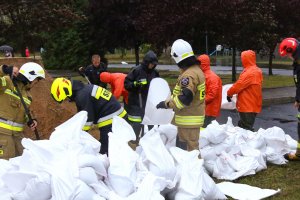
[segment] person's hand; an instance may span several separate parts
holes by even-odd
[[[165,102],[166,101],[162,101],[156,105],[156,108],[159,109],[167,109],[168,108]]]
[[[298,109],[299,109],[300,103],[300,102],[295,101],[294,103],[294,107]]]
[[[13,66],[12,75],[12,76],[17,77],[19,73],[19,68],[15,66]]]
[[[228,102],[232,102],[231,98],[233,97],[227,96],[227,100]]]
[[[34,131],[37,126],[37,121],[34,119],[30,120],[27,122],[28,127],[33,131]]]
[[[78,68],[78,73],[82,76],[84,77],[84,68],[82,66]]]

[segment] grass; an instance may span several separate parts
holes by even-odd
[[[295,200],[300,199],[300,175],[299,170],[300,166],[300,162],[294,161],[295,162],[290,162],[286,165],[278,165],[268,164],[267,169],[259,172],[257,174],[240,178],[234,181],[236,183],[248,184],[249,185],[266,189],[273,189],[275,190],[280,189],[281,191],[280,193],[267,199],[274,200]],[[216,183],[222,182],[224,180],[215,180]]]

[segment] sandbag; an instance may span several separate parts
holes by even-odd
[[[149,125],[158,125],[167,124],[171,123],[172,118],[173,120],[174,113],[172,109],[157,109],[156,106],[159,102],[164,101],[169,98],[170,98],[171,95],[169,86],[166,80],[165,80],[161,78],[153,78],[150,83],[148,95],[145,110],[145,114],[143,119],[142,124]]]

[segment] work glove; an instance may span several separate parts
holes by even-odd
[[[78,73],[82,76],[84,77],[84,68],[83,67],[79,67],[78,69]]]
[[[232,102],[231,98],[233,97],[227,96],[227,100],[228,102]]]
[[[30,119],[32,120],[28,120],[27,125],[28,127],[33,128],[31,127],[35,126],[36,122],[37,123],[36,119]]]
[[[156,108],[159,109],[168,109],[167,105],[166,105],[165,101],[162,101],[156,105]]]

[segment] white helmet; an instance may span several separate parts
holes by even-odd
[[[171,55],[173,59],[174,59],[176,63],[178,63],[183,60],[189,57],[194,56],[194,53],[190,44],[187,42],[181,39],[177,39],[173,44],[171,50]]]
[[[43,68],[38,64],[33,62],[28,62],[24,64],[23,64],[18,72],[22,74],[31,82],[37,78],[39,77],[41,78],[45,78],[45,72]]]

